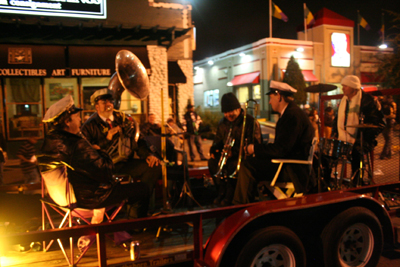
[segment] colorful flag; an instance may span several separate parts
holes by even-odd
[[[273,10],[272,15],[274,17],[282,20],[286,22],[288,21],[288,17],[281,11],[281,9],[272,2],[272,6]]]
[[[315,22],[314,17],[310,10],[305,6],[304,13],[304,17],[306,20],[306,24],[309,25],[313,25]]]
[[[358,24],[364,28],[365,30],[369,30],[370,29],[370,25],[367,22],[359,13],[358,16]]]
[[[378,32],[381,40],[384,36],[384,25],[383,24],[381,28]]]

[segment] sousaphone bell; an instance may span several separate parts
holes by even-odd
[[[115,62],[116,72],[112,76],[109,83],[108,88],[113,93],[114,99],[114,108],[119,110],[121,102],[121,95],[126,89],[131,95],[140,100],[144,100],[148,96],[149,92],[149,81],[148,77],[147,72],[141,61],[137,57],[137,56],[130,51],[126,50],[120,50],[116,56]]]

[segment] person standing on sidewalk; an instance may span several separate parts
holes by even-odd
[[[3,174],[4,176],[4,166],[7,159],[7,155],[6,142],[5,142],[3,134],[0,134],[0,185],[3,185],[4,183]]]
[[[37,166],[37,159],[35,155],[36,151],[34,146],[37,142],[37,138],[35,137],[31,137],[22,145],[17,153],[17,155],[20,160],[23,173],[25,178],[24,181],[25,184],[32,183],[39,183],[40,181],[40,177]]]
[[[201,117],[194,111],[194,107],[192,104],[188,104],[186,108],[187,112],[184,115],[182,122],[183,127],[184,131],[188,134],[187,139],[187,144],[188,144],[191,161],[195,161],[195,156],[193,146],[193,142],[196,147],[201,160],[207,160],[203,153],[201,141],[201,138],[198,131],[199,131],[199,127],[201,122],[202,122]]]
[[[393,98],[390,94],[389,96],[385,96],[384,101],[382,101],[382,113],[384,114],[384,118],[386,122],[386,126],[384,128],[382,132],[385,142],[384,146],[380,155],[380,159],[391,158],[392,150],[391,151],[392,141],[392,131],[396,116],[397,112],[397,106],[395,102],[394,103]]]

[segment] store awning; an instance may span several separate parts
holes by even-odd
[[[186,83],[187,81],[186,77],[185,75],[176,61],[168,61],[168,82],[173,84],[180,83]]]
[[[106,23],[101,20],[97,23],[92,20],[70,20],[66,23],[55,20],[50,21],[41,17],[32,17],[28,19],[15,19],[15,16],[5,17],[0,18],[0,26],[1,30],[0,43],[18,44],[67,45],[73,45],[118,46],[139,46],[156,45],[170,47],[175,40],[186,35],[192,28],[181,29],[173,27],[167,28],[163,28],[156,25],[145,27],[141,25],[112,25],[112,23]]]
[[[249,73],[235,76],[230,82],[232,85],[233,86],[241,85],[246,84],[258,84],[260,79],[259,80],[260,72],[252,72],[254,73]]]
[[[318,80],[315,75],[314,75],[312,70],[302,70],[302,73],[305,81],[308,82],[317,82]]]
[[[376,73],[370,72],[361,72],[361,83],[380,83],[382,81],[382,77],[375,74]]]

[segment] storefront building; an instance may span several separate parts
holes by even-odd
[[[7,142],[9,154],[12,158],[21,142],[31,136],[43,138],[45,130],[41,121],[46,110],[54,103],[67,94],[72,94],[76,105],[83,108],[82,117],[83,121],[94,112],[94,108],[90,102],[90,97],[94,91],[107,87],[116,69],[115,58],[119,50],[128,50],[134,53],[146,69],[150,81],[149,96],[143,101],[136,99],[126,89],[122,94],[120,110],[133,115],[138,121],[145,121],[148,113],[155,113],[158,119],[172,117],[176,118],[184,113],[188,98],[193,100],[192,64],[193,30],[190,5],[179,4],[172,1],[155,2],[151,0],[87,1],[93,3],[105,3],[106,18],[78,18],[51,16],[35,16],[16,14],[2,15],[0,21],[2,32],[0,39],[1,120],[0,127]]]
[[[378,62],[376,55],[380,53],[393,53],[391,48],[382,49],[374,47],[354,45],[354,22],[325,8],[315,14],[316,23],[307,32],[307,41],[304,31],[298,33],[298,40],[271,38],[266,38],[250,44],[198,61],[194,63],[194,84],[195,104],[211,111],[220,112],[220,99],[226,92],[234,92],[243,105],[248,99],[255,99],[260,105],[260,117],[273,120],[266,95],[270,80],[282,81],[289,59],[293,56],[300,66],[306,83],[310,85],[319,83],[334,84],[339,88],[327,94],[341,94],[340,80],[346,75],[350,74],[360,76],[363,86],[379,86],[379,81],[374,74],[377,70]],[[309,94],[308,103],[313,104],[318,103],[318,94]]]

